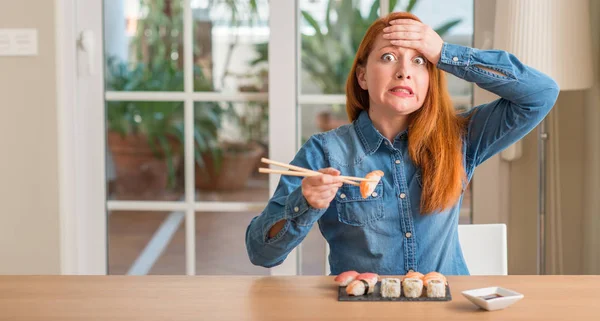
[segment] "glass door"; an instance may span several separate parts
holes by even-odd
[[[244,241],[246,228],[251,218],[261,213],[269,196],[268,176],[256,172],[261,158],[269,154],[268,56],[269,34],[269,2],[264,0],[213,1],[152,0],[104,0],[106,162],[108,274],[269,274],[269,270],[254,266],[248,261]]]
[[[81,237],[94,246],[82,245],[80,253],[89,248],[106,248],[106,255],[94,255],[95,259],[80,258],[108,274],[302,274],[321,275],[326,273],[326,246],[317,226],[281,266],[270,269],[253,266],[247,257],[245,245],[245,230],[251,219],[263,210],[280,177],[256,173],[260,158],[265,156],[283,162],[289,162],[303,142],[313,134],[345,123],[343,88],[350,64],[362,35],[372,21],[391,10],[411,10],[429,24],[444,31],[443,37],[453,42],[472,46],[473,0],[363,1],[309,0],[285,1],[251,0],[103,0],[102,8],[87,1],[78,1],[78,28],[89,28],[102,35],[101,55],[103,68],[89,77],[94,81],[78,79],[79,103],[90,106],[87,122],[98,137],[80,142],[78,150],[92,149],[103,156],[81,180],[103,172],[104,180],[85,193],[96,199],[107,193],[94,208],[106,207],[104,214],[94,214]],[[450,86],[457,108],[471,108],[472,86],[450,77]],[[471,202],[466,195],[461,223],[471,222]],[[338,46],[341,38],[350,40],[347,48]],[[103,12],[102,19],[95,19],[100,8]]]

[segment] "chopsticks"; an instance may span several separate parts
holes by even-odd
[[[293,176],[307,177],[312,176],[323,175],[323,173],[288,164],[283,163],[271,160],[267,158],[261,158],[261,162],[282,167],[289,169],[288,171],[282,170],[276,170],[268,168],[259,168],[259,173],[277,174]],[[356,186],[361,185],[353,181],[366,182],[373,182],[377,183],[378,180],[349,176],[338,176],[344,183]]]

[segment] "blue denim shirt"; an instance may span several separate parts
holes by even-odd
[[[379,169],[385,174],[372,196],[363,199],[357,186],[343,184],[327,209],[313,209],[302,195],[301,177],[282,176],[273,196],[262,213],[251,221],[246,232],[246,242],[249,258],[253,264],[271,268],[282,263],[292,249],[301,243],[315,222],[330,246],[329,264],[333,275],[347,270],[366,271],[387,275],[401,275],[413,270],[425,273],[436,271],[448,275],[469,275],[458,239],[458,221],[462,196],[452,208],[432,215],[422,215],[419,208],[422,185],[420,170],[411,161],[407,147],[407,131],[401,133],[391,142],[373,126],[367,112],[363,111],[355,122],[328,132],[313,135],[301,148],[291,163],[295,165],[316,170],[328,167],[336,168],[344,175],[362,177],[372,170]],[[538,71],[521,63],[516,57],[504,51],[482,50],[445,43],[437,67],[502,97],[490,103],[475,107],[463,140],[463,158],[467,176],[470,181],[476,166],[520,139],[537,126],[552,108],[557,98],[559,89],[555,81]],[[285,225],[275,237],[269,238],[268,231],[279,220],[286,220]],[[500,72],[501,76],[477,67],[481,66]]]

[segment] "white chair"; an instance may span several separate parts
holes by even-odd
[[[459,240],[467,266],[471,275],[508,275],[507,260],[507,233],[505,224],[462,224],[458,226]],[[326,243],[326,251],[325,270],[327,275],[331,274],[328,259],[329,253],[329,247]]]
[[[507,260],[507,233],[505,224],[465,224],[458,227],[459,240],[467,266],[471,275],[508,275]]]

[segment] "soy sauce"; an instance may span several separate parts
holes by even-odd
[[[497,293],[493,293],[495,294],[492,294],[484,296],[481,296],[479,297],[485,300],[490,300],[503,297],[503,296]]]

